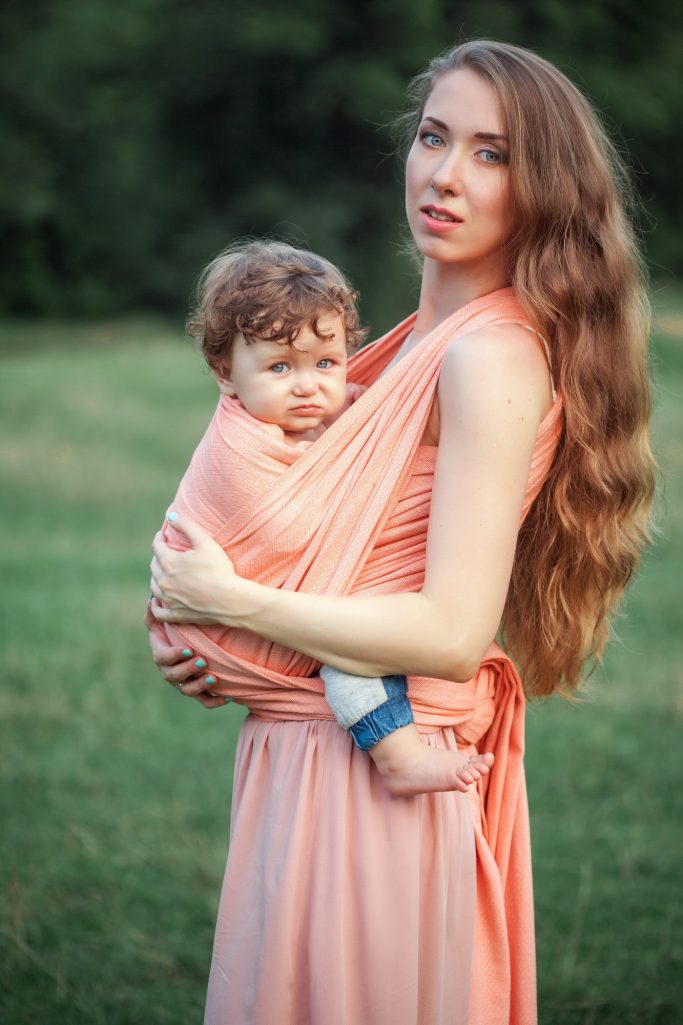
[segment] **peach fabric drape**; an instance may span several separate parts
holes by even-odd
[[[370,761],[332,721],[314,659],[242,631],[184,626],[167,630],[171,639],[207,656],[218,690],[251,709],[238,743],[229,857],[218,920],[206,1015],[207,1025],[495,1025],[532,1025],[535,1021],[535,967],[530,847],[523,766],[524,698],[520,680],[508,656],[494,643],[474,678],[465,685],[410,677],[409,692],[417,723],[430,745],[494,751],[496,763],[491,776],[468,795],[440,794],[397,800],[388,797]],[[303,454],[285,443],[278,428],[255,420],[234,400],[223,397],[171,506],[210,531],[230,554],[238,573],[269,585],[318,593],[398,592],[422,587],[435,450],[420,445],[446,349],[461,335],[490,324],[528,323],[511,289],[503,289],[473,302],[442,324],[378,379],[411,328],[413,317],[351,359],[349,379],[370,386],[367,392]],[[560,397],[539,428],[523,510],[524,517],[548,473],[561,428]],[[182,538],[168,527],[170,541],[182,546]]]

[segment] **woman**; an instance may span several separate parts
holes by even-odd
[[[293,718],[278,711],[275,685],[271,705],[246,719],[237,756],[230,854],[219,915],[207,1008],[207,1023],[370,1025],[529,1025],[536,1020],[532,895],[523,768],[523,693],[510,659],[492,640],[499,629],[523,673],[527,695],[577,687],[584,659],[603,651],[613,607],[633,573],[646,533],[654,477],[647,437],[650,403],[646,356],[647,324],[641,270],[624,207],[625,180],[619,161],[586,101],[558,70],[526,50],[482,40],[458,46],[414,81],[405,203],[411,232],[424,261],[419,312],[379,343],[378,381],[414,378],[438,346],[438,381],[405,478],[353,586],[353,598],[272,588],[237,575],[220,547],[193,524],[177,522],[194,547],[178,554],[156,538],[153,571],[152,649],[166,679],[210,708],[224,701],[165,637],[159,623],[223,624],[363,676],[408,673],[415,718],[432,746],[496,753],[491,779],[464,795],[434,794],[394,801],[378,786],[366,759],[323,714],[313,692],[306,692],[304,715]],[[407,528],[421,572],[405,571],[401,543]],[[378,566],[393,558],[392,572],[382,577]]]

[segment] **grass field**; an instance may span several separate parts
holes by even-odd
[[[2,428],[1,473],[3,687],[0,692],[2,770],[0,1018],[7,1025],[187,1025],[200,1020],[225,851],[234,740],[243,712],[233,707],[210,713],[165,687],[150,664],[141,619],[148,590],[148,544],[214,403],[214,386],[178,330],[157,321],[138,319],[98,325],[0,324]],[[533,830],[541,1025],[672,1025],[683,1020],[682,778],[683,660],[680,577],[683,564],[683,302],[668,296],[654,347],[657,386],[656,447],[667,482],[660,514],[661,533],[634,587],[618,627],[620,636],[578,706],[556,700],[529,708],[527,765]]]

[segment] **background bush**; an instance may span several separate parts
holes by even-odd
[[[0,9],[0,134],[2,138],[0,309],[8,313],[91,315],[141,309],[184,311],[193,280],[207,260],[237,235],[283,234],[304,242],[341,264],[361,288],[365,313],[376,329],[388,327],[413,304],[409,264],[399,251],[403,196],[389,126],[402,105],[406,83],[434,54],[460,40],[485,35],[532,47],[561,67],[592,97],[630,157],[643,198],[642,228],[656,275],[683,272],[680,172],[675,159],[683,112],[683,77],[674,70],[683,46],[683,8],[661,0],[577,4],[564,0],[460,0],[373,0],[358,7],[342,0],[296,0],[256,3],[246,0],[74,0],[6,0]]]

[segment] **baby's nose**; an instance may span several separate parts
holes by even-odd
[[[314,373],[307,371],[302,371],[297,374],[294,386],[295,393],[305,395],[314,394],[317,389],[317,382]]]

